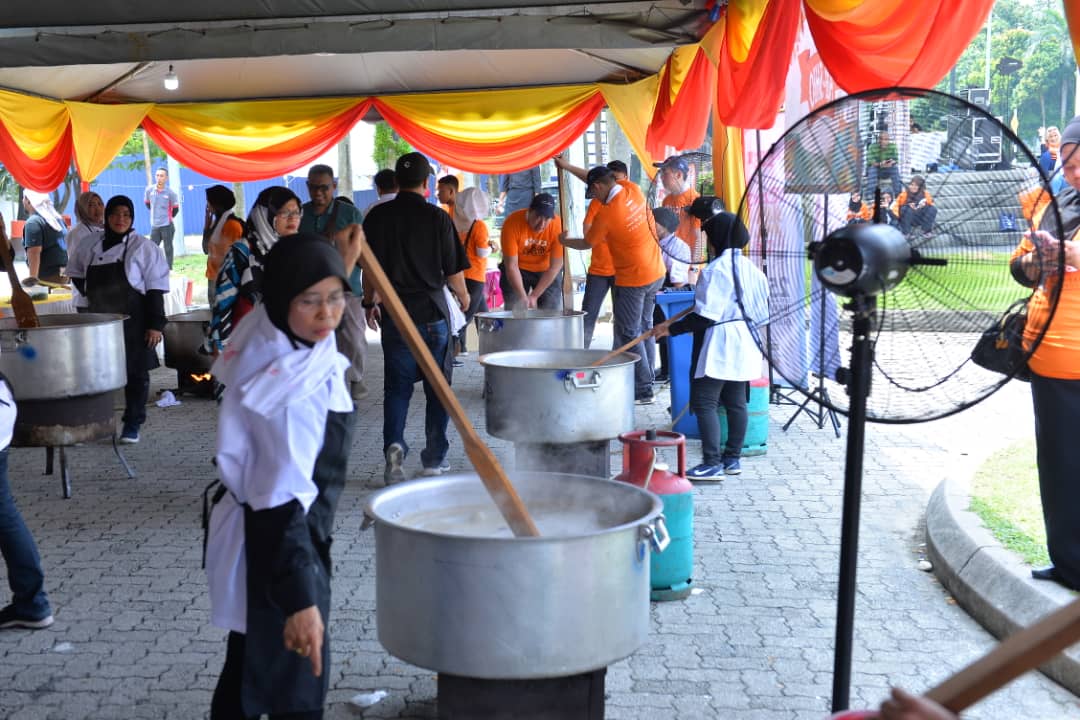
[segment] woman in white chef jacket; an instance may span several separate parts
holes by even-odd
[[[702,443],[702,463],[689,470],[686,475],[692,479],[716,479],[741,473],[740,458],[748,422],[747,405],[750,381],[761,377],[763,359],[755,336],[768,317],[768,285],[765,276],[741,251],[749,243],[749,235],[742,221],[730,212],[716,211],[720,206],[712,196],[695,199],[689,213],[700,218],[714,259],[702,270],[695,288],[694,312],[670,326],[665,334],[676,335],[693,332],[689,410],[696,416]],[[723,405],[729,430],[726,441],[721,449],[721,425],[716,411]]]
[[[212,720],[268,716],[308,720],[320,718],[328,686],[329,645],[326,630],[330,600],[330,538],[337,501],[344,486],[346,462],[353,429],[353,404],[344,376],[350,361],[336,351],[334,331],[340,321],[349,287],[341,255],[319,235],[303,234],[282,237],[266,257],[262,301],[237,328],[211,371],[226,386],[220,409],[216,458],[222,482],[210,517],[206,561],[213,624],[229,631],[226,659],[211,705]]]

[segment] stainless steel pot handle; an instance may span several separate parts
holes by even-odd
[[[566,371],[564,379],[564,384],[565,390],[569,393],[576,389],[588,389],[597,390],[602,380],[602,375],[599,370],[581,369]]]
[[[0,342],[0,353],[5,352],[16,352],[23,345],[28,344],[28,339],[27,330],[18,330],[9,335],[5,335]]]
[[[495,318],[476,318],[477,330],[481,332],[495,332],[502,329],[503,323],[501,319]]]
[[[665,517],[661,514],[649,525],[641,526],[640,531],[641,537],[649,542],[654,552],[661,553],[667,548],[670,543],[670,537],[666,526]]]

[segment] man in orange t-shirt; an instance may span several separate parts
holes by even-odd
[[[666,193],[661,205],[675,211],[678,215],[679,225],[674,234],[691,248],[691,257],[694,262],[704,262],[706,258],[704,239],[701,233],[701,222],[688,213],[689,206],[701,195],[694,189],[689,177],[689,166],[685,159],[680,156],[671,156],[662,163],[655,164],[659,169],[659,179]]]
[[[561,274],[563,267],[563,248],[559,238],[562,233],[562,220],[555,216],[555,200],[550,194],[540,193],[533,198],[528,208],[512,212],[504,221],[501,232],[501,245],[503,260],[501,267],[501,286],[505,299],[505,306],[510,309],[521,307],[560,310],[562,306]]]
[[[615,274],[614,305],[614,348],[629,342],[652,327],[656,293],[661,288],[666,272],[653,226],[652,216],[642,191],[631,183],[619,183],[610,169],[602,165],[589,170],[586,180],[588,197],[596,197],[602,201],[583,239],[564,238],[565,245],[577,249],[588,249],[600,244],[608,244],[611,253]],[[635,401],[639,404],[650,404],[654,401],[652,386],[655,341],[650,338],[631,349],[642,358],[635,366]]]

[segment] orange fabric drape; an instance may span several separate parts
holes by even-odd
[[[655,157],[665,157],[665,145],[680,148],[693,148],[702,145],[708,125],[709,115],[708,110],[716,80],[716,68],[702,48],[676,48],[663,69],[652,122],[647,129],[646,144],[649,153]],[[683,73],[678,65],[688,61],[688,66]]]
[[[62,183],[70,166],[72,157],[71,130],[70,123],[65,128],[62,135],[48,154],[39,159],[31,158],[22,151],[4,124],[0,121],[0,159],[5,167],[22,187],[41,192],[51,192]]]
[[[239,181],[256,180],[283,175],[314,160],[339,142],[369,109],[372,102],[368,99],[316,125],[312,130],[280,143],[249,152],[236,153],[198,144],[188,139],[177,138],[152,119],[152,112],[143,120],[143,128],[165,152],[183,164],[209,177],[225,181]]]
[[[801,20],[799,8],[790,0],[737,0],[729,5],[725,22],[724,40],[717,58],[716,109],[719,118],[726,126],[750,129],[763,129],[771,127],[782,104],[788,68]],[[747,44],[747,35],[752,38]]]
[[[495,142],[484,142],[481,138],[474,141],[441,134],[414,121],[377,97],[374,104],[381,117],[399,134],[417,149],[453,167],[479,173],[506,173],[534,167],[565,149],[588,128],[605,105],[603,95],[597,90],[588,94],[584,100],[568,109],[564,115],[536,130]]]
[[[905,0],[805,0],[806,17],[817,48],[825,65],[840,87],[848,93],[893,86],[932,88],[944,77],[985,22],[994,0],[965,0],[962,12],[957,9],[955,0],[926,0],[917,7]]]
[[[1064,4],[1064,12],[1067,23],[1074,52],[1077,62],[1080,63],[1080,3],[1067,1]]]

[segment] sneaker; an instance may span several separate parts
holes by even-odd
[[[54,622],[53,616],[49,614],[37,619],[18,615],[13,605],[9,605],[0,610],[0,629],[18,628],[33,629],[42,629],[51,626]]]
[[[635,404],[641,406],[652,405],[655,401],[655,397],[651,395],[645,396],[635,399]]]
[[[711,480],[722,479],[725,470],[723,465],[710,465],[703,463],[694,467],[687,471],[687,477],[692,480],[700,480],[707,479]]]
[[[459,357],[467,357],[470,355],[469,354],[468,350],[464,349],[462,349],[458,354]]]
[[[722,459],[722,466],[724,474],[729,475],[737,475],[741,473],[740,459],[729,457]]]
[[[456,358],[455,357],[452,361],[452,366],[455,367],[462,367],[464,366],[464,362]]]
[[[437,467],[425,467],[420,471],[420,476],[425,477],[435,477],[440,475],[449,471],[451,467],[447,460],[445,460]]]
[[[386,465],[384,472],[384,481],[386,485],[402,482],[406,479],[403,468],[403,462],[405,454],[404,447],[399,443],[392,443],[387,449],[385,453]]]
[[[662,373],[655,376],[654,383],[658,385],[665,386],[670,383],[670,376],[666,373]]]
[[[132,426],[125,424],[123,427],[121,434],[118,441],[121,444],[137,444],[139,441],[139,434],[137,426]]]

